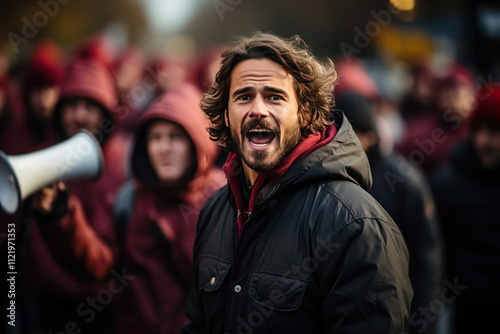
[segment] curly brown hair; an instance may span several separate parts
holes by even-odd
[[[203,97],[201,101],[201,107],[211,121],[211,125],[208,129],[212,140],[217,141],[231,151],[235,151],[231,138],[231,133],[225,122],[225,113],[228,106],[229,96],[230,78],[232,71],[236,65],[243,61],[253,59],[268,59],[282,66],[294,79],[296,94],[299,106],[298,111],[300,124],[305,124],[302,128],[302,135],[313,134],[324,130],[327,125],[331,124],[331,110],[334,105],[333,91],[338,78],[333,62],[329,59],[324,63],[320,63],[313,55],[303,40],[297,34],[289,39],[283,39],[271,34],[257,32],[250,36],[237,38],[234,44],[226,48],[222,54],[221,66],[214,83]]]

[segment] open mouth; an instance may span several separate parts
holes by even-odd
[[[270,145],[272,141],[273,141],[275,137],[275,133],[272,131],[268,129],[262,128],[255,128],[249,130],[246,135],[247,138],[252,145],[259,147],[264,147]]]

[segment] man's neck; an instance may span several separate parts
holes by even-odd
[[[242,159],[242,165],[246,180],[248,185],[251,187],[254,185],[256,180],[260,174],[260,172],[257,172],[246,165],[244,161]]]

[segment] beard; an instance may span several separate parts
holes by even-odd
[[[266,120],[264,119],[253,119],[243,125],[239,134],[233,129],[231,129],[231,143],[243,161],[248,167],[257,172],[263,172],[272,169],[281,163],[288,153],[290,153],[297,145],[301,139],[301,129],[298,123],[294,127],[287,129],[282,133],[279,127],[275,127]],[[278,144],[278,148],[271,158],[271,153],[267,150],[260,151],[256,150],[251,150],[250,155],[244,153],[244,147],[245,137],[248,131],[248,130],[257,126],[259,126],[273,131],[275,135],[273,141],[276,140]]]

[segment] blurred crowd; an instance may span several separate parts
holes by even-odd
[[[16,241],[19,272],[16,294],[18,333],[56,333],[80,330],[84,333],[178,333],[184,321],[184,310],[191,276],[192,252],[197,219],[204,202],[214,190],[226,184],[221,168],[228,154],[209,138],[207,121],[199,105],[201,96],[215,80],[222,47],[215,47],[188,59],[165,56],[150,58],[138,47],[117,51],[106,38],[94,37],[85,41],[68,55],[50,40],[39,43],[21,68],[11,72],[0,51],[0,150],[9,155],[19,155],[49,147],[85,129],[93,133],[103,149],[104,167],[99,181],[72,181],[45,188],[25,201],[22,212],[13,218],[0,213],[1,221],[16,222]],[[391,83],[390,73],[379,63],[352,59],[334,61],[341,80],[335,90],[335,109],[341,109],[350,121],[370,161],[373,184],[370,193],[394,219],[405,238],[410,254],[410,278],[415,292],[409,320],[409,333],[499,333],[499,325],[494,322],[498,308],[495,304],[500,294],[495,287],[500,280],[500,228],[497,205],[500,201],[500,87],[482,85],[470,69],[453,61],[437,71],[426,61],[404,65],[404,82]]]

